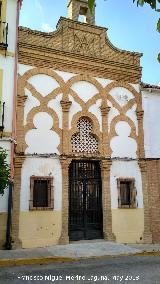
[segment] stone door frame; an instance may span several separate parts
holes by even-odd
[[[115,237],[113,233],[112,232],[112,219],[111,204],[110,183],[110,168],[112,163],[111,159],[101,159],[97,157],[92,157],[84,156],[82,157],[61,157],[60,162],[61,162],[62,170],[62,228],[61,235],[59,240],[59,244],[68,244],[69,242],[68,226],[69,220],[69,167],[72,161],[78,160],[78,161],[82,160],[82,161],[86,160],[91,161],[99,161],[100,163],[101,172],[102,188],[102,199],[103,221],[103,235],[105,240],[111,241],[115,241]]]

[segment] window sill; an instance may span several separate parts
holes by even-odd
[[[138,207],[133,207],[126,206],[122,207],[118,207],[117,209],[138,209]]]
[[[28,211],[53,211],[54,208],[52,207],[33,207],[28,209],[30,210]]]

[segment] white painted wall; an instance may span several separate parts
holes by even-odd
[[[112,153],[112,157],[117,157],[124,158],[122,157],[136,158],[137,156],[136,152],[137,150],[137,144],[136,140],[130,137],[129,137],[131,132],[131,128],[129,124],[123,121],[121,121],[117,123],[115,128],[117,135],[111,139],[110,145],[113,152]]]
[[[109,133],[111,129],[110,128],[111,123],[114,117],[118,116],[120,114],[118,110],[114,107],[112,105],[110,102],[111,101],[108,101],[108,105],[110,108],[110,110],[108,114],[108,127]]]
[[[96,103],[89,108],[89,112],[90,112],[95,115],[95,116],[99,122],[100,127],[100,131],[102,131],[102,120],[101,111],[100,109],[102,100],[100,99],[96,101]]]
[[[59,146],[60,142],[60,138],[58,134],[55,131],[51,130],[52,127],[54,123],[53,119],[51,116],[44,112],[39,112],[34,116],[33,121],[34,125],[36,129],[29,130],[26,134],[25,139],[26,143],[28,146],[25,152],[27,154],[35,154],[33,153],[40,154],[45,154],[54,153],[59,154],[59,152],[57,148]]]
[[[117,135],[111,139],[111,141],[110,145],[113,152],[112,153],[112,157],[117,157],[124,158],[122,157],[136,158],[137,156],[136,152],[137,148],[137,144],[135,140],[129,137],[131,132],[131,128],[127,122],[123,121],[119,121],[116,125],[115,128]],[[123,107],[132,99],[134,98],[134,97],[131,92],[124,88],[120,87],[117,87],[112,89],[109,93],[120,106]],[[110,126],[111,128],[111,123],[114,118],[120,114],[118,110],[114,107],[110,101],[111,100],[108,100],[108,104],[111,109],[110,110],[108,115],[108,119],[109,131],[111,131]],[[130,118],[133,122],[135,126],[137,135],[138,133],[138,125],[136,113],[136,104],[134,104],[133,107],[126,112],[126,116]]]
[[[62,108],[60,102],[62,99],[63,94],[60,94],[56,96],[56,98],[49,101],[48,106],[49,107],[55,111],[58,116],[59,122],[59,126],[62,130]]]
[[[113,161],[112,163],[110,175],[110,179],[111,197],[111,208],[113,209],[117,209],[118,207],[118,197],[117,182],[117,178],[123,177],[127,178],[135,178],[135,184],[137,192],[138,209],[139,208],[143,208],[143,202],[142,185],[141,174],[137,161]]]
[[[142,94],[142,99],[144,114],[144,136],[145,156],[148,158],[160,158],[160,91],[157,90],[157,92],[151,92],[143,91]]]
[[[13,94],[14,76],[14,58],[12,57],[8,57],[0,56],[1,68],[3,71],[3,77],[2,96],[2,101],[5,102],[5,117],[4,122],[5,130],[3,131],[10,132],[12,131],[12,118],[13,106],[12,108],[13,102]]]
[[[92,84],[85,81],[80,81],[75,83],[71,86],[71,89],[76,92],[81,99],[85,102],[86,102],[96,94],[99,92],[96,87]]]
[[[96,77],[94,78],[104,87],[105,87],[112,82],[113,82],[113,80],[107,79]]]
[[[113,88],[109,93],[114,99],[121,107],[125,106],[129,101],[130,100],[134,98],[134,97],[131,92],[124,88],[120,87],[115,87],[117,88]],[[138,135],[138,126],[136,114],[136,103],[130,110],[126,112],[126,115],[133,121],[136,128],[136,132]],[[117,117],[115,116],[119,115],[119,111],[115,108],[109,100],[108,101],[108,106],[111,107],[108,117],[109,127],[110,130],[110,124],[114,117]]]
[[[40,103],[38,99],[36,99],[33,95],[32,97],[32,93],[26,88],[25,89],[25,96],[27,96],[27,99],[25,103],[24,110],[24,125],[26,125],[27,121],[27,117],[29,113],[32,109],[33,108],[41,105],[40,104]]]
[[[134,98],[133,94],[125,88],[121,87],[116,87],[112,89],[109,93],[115,100],[120,106],[123,106],[127,104],[129,100]]]
[[[69,99],[72,103],[71,108],[70,106],[69,117],[69,129],[71,129],[71,124],[73,117],[77,112],[82,111],[82,107],[75,101],[71,95],[70,94]]]
[[[140,93],[140,85],[138,84],[134,84],[130,83],[130,84],[135,90],[136,91],[139,93]]]
[[[24,75],[24,73],[34,68],[33,66],[27,65],[22,64],[18,63],[18,74],[22,75],[20,76]]]
[[[78,74],[67,72],[65,72],[57,70],[52,70],[55,72],[60,76],[63,78],[64,82],[66,82],[73,77],[77,75]]]
[[[33,76],[28,79],[28,82],[31,83],[34,88],[44,97],[48,95],[50,93],[55,89],[59,87],[59,85],[56,80],[51,77],[47,75],[42,74],[38,74]]]
[[[55,72],[60,76],[63,78],[64,82],[66,82],[73,77],[75,77],[77,74],[78,76],[78,74],[67,72],[56,70],[52,70]],[[114,81],[113,80],[107,79],[106,78],[104,79],[105,78],[93,77],[104,87],[110,83]]]
[[[6,17],[6,21],[8,24],[8,51],[13,52],[15,52],[16,33],[16,13],[17,1],[15,0],[7,0],[7,6]]]
[[[133,121],[136,128],[136,133],[138,136],[138,122],[137,118],[136,111],[137,104],[134,104],[132,108],[129,109],[126,113],[127,117],[128,117]]]
[[[7,51],[13,53],[13,55],[11,56],[4,56],[0,55],[0,67],[3,71],[2,95],[2,102],[5,102],[4,131],[7,132],[11,132],[12,130],[12,118],[13,106],[12,108],[13,102],[13,97],[14,75],[14,61],[15,63],[14,56],[15,52],[16,32],[16,13],[17,1],[15,0],[7,0],[6,21],[8,24],[8,47]],[[4,196],[0,196],[0,212],[7,212],[7,207],[8,207],[7,203],[8,199],[8,188],[7,190],[6,188]],[[9,139],[4,139],[6,138],[1,139],[0,137],[0,147],[1,147],[7,150],[8,154],[8,163],[10,163],[10,147],[11,145]]]
[[[21,211],[29,211],[30,190],[30,178],[32,175],[39,176],[53,176],[54,196],[54,210],[61,210],[62,204],[62,174],[61,167],[59,159],[55,158],[48,158],[28,157],[24,162],[22,169],[22,174],[21,178],[22,182],[21,187],[21,200],[20,204],[21,208]]]
[[[13,55],[11,56],[4,56],[0,55],[0,67],[3,71],[3,78],[2,97],[2,101],[5,102],[5,118],[4,123],[6,133],[7,132],[11,132],[12,128],[12,113],[13,109],[12,108],[13,100],[13,96],[14,76],[14,64],[15,60],[14,57],[15,53],[16,33],[16,19],[17,1],[15,0],[7,0],[6,21],[8,24],[8,47],[7,51],[13,53]]]

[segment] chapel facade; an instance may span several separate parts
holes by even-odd
[[[112,45],[107,35],[107,29],[95,25],[95,6],[91,15],[86,0],[68,0],[68,18],[60,18],[55,32],[47,33],[19,27],[18,81],[16,131],[16,141],[14,167],[14,185],[12,227],[12,238],[14,247],[30,248],[48,246],[58,244],[66,244],[73,240],[96,239],[103,239],[123,243],[160,243],[160,129],[157,124],[160,111],[160,87],[141,83],[141,72],[140,59],[142,54],[118,49]],[[85,22],[79,22],[79,16],[84,16]]]

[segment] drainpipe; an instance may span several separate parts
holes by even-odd
[[[6,232],[6,239],[5,248],[7,249],[11,249],[11,231],[12,211],[12,194],[13,190],[14,170],[14,151],[15,147],[16,131],[16,106],[17,86],[17,73],[18,53],[18,47],[17,49],[18,41],[18,37],[19,17],[19,13],[22,2],[22,0],[17,0],[16,17],[16,31],[15,50],[15,56],[14,69],[14,73],[13,100],[13,105],[12,124],[12,131],[11,146],[11,150],[10,169],[10,182],[9,186],[8,205],[7,225]]]
[[[18,41],[18,35],[19,17],[19,12],[21,4],[21,1],[19,0],[17,2],[16,25],[16,34],[15,51],[15,56],[14,73],[14,79],[13,96],[13,108],[12,125],[12,132],[11,149],[11,153],[10,170],[10,177],[12,181],[14,178],[14,170],[13,166],[14,156],[14,151],[16,131],[16,105],[17,87],[17,70],[18,52],[18,47],[17,49]]]
[[[12,211],[12,194],[13,184],[14,183],[10,182],[9,187],[8,202],[8,210],[7,221],[6,236],[6,241],[4,246],[6,250],[11,250],[12,248],[11,231],[11,227]]]

